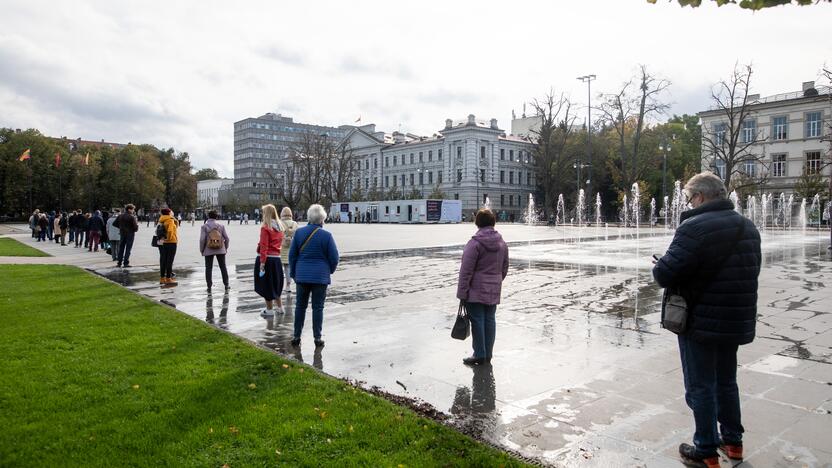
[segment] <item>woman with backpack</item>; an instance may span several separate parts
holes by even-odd
[[[264,317],[274,317],[275,310],[274,306],[277,301],[277,311],[283,312],[281,295],[283,287],[283,273],[280,256],[285,227],[278,218],[276,208],[270,203],[261,208],[263,215],[263,223],[260,230],[260,237],[257,249],[258,256],[255,261],[254,276],[255,292],[265,300],[266,309],[260,314]]]
[[[160,285],[174,285],[178,284],[173,278],[172,266],[176,252],[178,241],[178,224],[176,219],[172,216],[170,208],[163,208],[161,211],[162,215],[159,218],[157,229],[157,240],[160,250]]]
[[[200,251],[205,261],[205,274],[208,292],[211,293],[212,283],[212,275],[213,261],[215,257],[220,270],[225,290],[229,289],[229,282],[225,259],[229,243],[229,238],[224,226],[217,221],[219,215],[214,209],[208,212],[208,220],[202,225],[200,233]]]

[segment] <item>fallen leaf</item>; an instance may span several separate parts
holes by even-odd
[[[282,367],[285,369],[289,368],[289,365],[284,363],[283,365],[282,363]]]
[[[131,387],[134,389],[138,389],[141,387],[137,384],[135,384]]]
[[[327,443],[332,443],[331,439],[327,438],[326,441],[327,439]]]
[[[250,383],[248,386],[248,388],[254,390],[252,389],[256,389],[256,384],[254,383]]]
[[[348,430],[350,431],[348,432],[353,432],[354,430],[353,426],[351,425],[350,425]]]
[[[240,431],[239,428],[238,428],[234,426],[230,426],[229,429],[230,433],[234,434],[235,435],[239,434]]]
[[[301,373],[305,372],[304,371],[304,370],[303,368],[299,368],[298,372],[299,371]]]
[[[221,468],[229,468],[231,467],[227,464],[225,464],[221,466],[223,467]]]
[[[321,412],[320,415],[321,419],[323,419],[327,416],[327,412],[325,411]]]
[[[209,428],[209,431],[207,432],[212,433],[214,432],[213,429],[214,428]]]
[[[281,451],[277,450],[275,450],[275,452],[277,455],[281,455],[282,453]]]

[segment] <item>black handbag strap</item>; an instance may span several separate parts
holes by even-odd
[[[312,232],[305,240],[299,250],[299,254],[303,251],[307,244],[315,234],[320,228],[316,227]]]
[[[706,287],[713,281],[724,265],[727,260],[733,255],[734,250],[744,234],[746,224],[744,219],[742,219],[738,231],[727,252],[720,260],[717,264],[716,268],[712,270],[712,273],[707,277],[706,281],[702,283],[696,294],[691,299],[691,305],[695,304],[698,300]]]

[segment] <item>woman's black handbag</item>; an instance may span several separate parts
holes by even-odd
[[[470,320],[464,305],[464,301],[460,300],[458,311],[455,323],[454,322],[451,335],[453,339],[464,340],[470,335]]]
[[[158,237],[154,235],[151,240],[151,246],[154,247],[159,247],[158,241]]]

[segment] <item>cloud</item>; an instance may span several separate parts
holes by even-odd
[[[421,102],[443,106],[450,104],[457,104],[469,106],[481,103],[487,100],[487,96],[463,91],[452,91],[441,89],[430,91],[431,92],[422,93],[418,98]]]
[[[336,66],[337,72],[351,74],[365,74],[395,77],[402,80],[408,81],[414,79],[414,73],[407,65],[386,60],[351,56],[346,56]]]
[[[284,48],[284,47],[276,45],[269,45],[269,46],[259,49],[258,52],[261,56],[274,60],[284,64],[296,66],[303,66],[307,64],[307,60],[305,56],[298,52]]]

